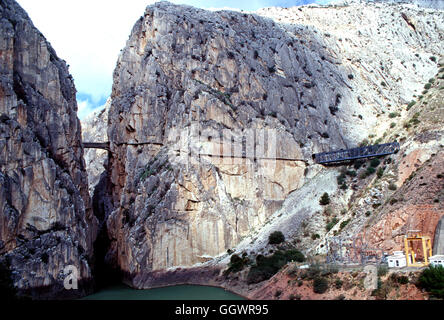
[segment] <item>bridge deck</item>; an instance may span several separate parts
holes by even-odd
[[[109,142],[84,142],[83,145],[84,148],[102,149],[108,150],[109,151],[110,149]]]
[[[315,162],[321,164],[332,163],[337,162],[348,161],[356,159],[372,157],[381,156],[395,153],[399,151],[400,147],[398,142],[389,143],[355,148],[350,149],[333,151],[315,154],[314,156]]]

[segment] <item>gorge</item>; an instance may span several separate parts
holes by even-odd
[[[145,289],[175,284],[197,284],[221,286],[250,298],[274,298],[273,281],[246,284],[247,271],[227,275],[225,271],[234,253],[254,262],[258,256],[267,256],[280,247],[268,244],[271,232],[282,231],[287,248],[295,248],[314,260],[325,257],[328,240],[335,236],[362,237],[370,244],[390,253],[402,249],[402,238],[409,229],[418,229],[432,238],[444,213],[443,173],[444,65],[444,11],[414,5],[355,1],[340,5],[312,5],[288,8],[265,8],[253,13],[205,10],[163,2],[148,6],[134,26],[115,67],[112,93],[104,108],[79,123],[74,84],[67,67],[14,0],[1,0],[0,97],[0,222],[0,258],[10,271],[13,285],[20,294],[36,299],[81,297],[93,291],[93,285],[121,277],[130,287]],[[377,173],[367,173],[371,163],[357,162],[342,166],[323,166],[313,162],[313,153],[399,140],[401,151],[379,160]],[[63,290],[64,269],[69,264],[79,269],[79,291]],[[109,150],[83,148],[85,142],[109,142]],[[327,192],[330,203],[324,206],[318,201]],[[281,271],[272,280],[277,283],[287,276]],[[295,289],[285,287],[283,297],[288,298]],[[343,294],[352,300],[352,292]],[[355,298],[370,298],[364,294]]]

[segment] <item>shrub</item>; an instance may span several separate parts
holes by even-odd
[[[347,226],[347,225],[350,221],[350,219],[349,219],[347,220],[346,220],[342,222],[341,222],[340,226],[340,230],[341,230]]]
[[[371,211],[366,211],[365,215],[368,217],[371,215]]]
[[[377,172],[377,177],[380,178],[383,176],[384,172],[384,168],[379,168]]]
[[[415,101],[411,101],[407,106],[407,110],[409,110],[414,106],[416,102]]]
[[[338,279],[335,280],[335,285],[336,289],[340,289],[342,287],[343,283],[343,281],[338,278]]]
[[[394,122],[393,121],[390,125],[390,128],[392,128],[396,127],[396,123]]]
[[[440,266],[430,266],[423,271],[419,278],[419,286],[430,292],[432,295],[442,299],[444,299],[444,267]]]
[[[392,112],[389,114],[389,118],[391,118],[391,119],[399,116],[400,114],[396,112]]]
[[[370,166],[374,168],[377,168],[379,166],[380,162],[380,160],[376,158],[372,159],[370,162]]]
[[[301,262],[305,261],[305,257],[299,250],[295,249],[291,249],[284,252],[286,257],[287,261]]]
[[[398,188],[397,187],[393,182],[389,184],[388,189],[394,191]]]
[[[371,167],[368,167],[366,171],[366,175],[369,176],[375,173],[376,171],[376,169],[374,167],[370,166]]]
[[[225,272],[225,274],[227,274],[231,272],[238,272],[244,269],[244,267],[249,263],[249,259],[246,256],[240,257],[236,254],[233,254],[230,258],[230,263],[228,264],[228,268]]]
[[[311,238],[313,239],[311,240],[315,240],[320,238],[320,235],[318,234],[312,234]]]
[[[346,175],[347,175],[351,177],[356,177],[357,175],[356,171],[350,170],[349,169],[346,173]]]
[[[281,231],[274,231],[276,232],[272,232],[269,236],[269,243],[272,244],[279,244],[285,241],[285,237]]]
[[[428,90],[429,89],[431,88],[431,84],[429,83],[428,83],[423,87]]]
[[[436,60],[437,60],[435,56],[431,56],[430,59],[432,62],[436,62]]]
[[[337,181],[338,185],[344,184],[345,183],[346,175],[345,173],[341,173],[337,178]]]
[[[321,269],[319,264],[311,264],[307,270],[305,274],[305,278],[312,280],[321,275]]]
[[[353,164],[355,170],[357,170],[366,162],[363,160],[355,160]]]
[[[388,272],[388,267],[384,265],[379,265],[377,271],[377,275],[380,277],[385,276]]]
[[[275,274],[285,265],[291,260],[295,260],[301,262],[305,260],[305,258],[302,253],[295,249],[285,251],[276,251],[273,255],[266,257],[259,254],[256,258],[256,265],[252,266],[247,276],[247,283],[250,284],[257,283],[266,280],[270,278]]]
[[[384,87],[386,87],[386,83],[383,81],[382,80],[381,85]]]
[[[330,199],[328,194],[326,191],[321,197],[319,201],[320,204],[323,205],[328,205],[330,203]]]
[[[313,280],[313,291],[316,293],[321,294],[327,291],[328,287],[328,282],[326,278],[322,277],[318,277]]]
[[[327,232],[328,232],[338,223],[338,219],[336,217],[334,218],[329,222],[327,223],[326,228]]]

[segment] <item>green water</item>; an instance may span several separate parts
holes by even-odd
[[[96,293],[83,298],[82,300],[244,300],[244,298],[220,288],[206,286],[184,285],[175,286],[160,288],[145,290],[139,290],[133,289],[124,285],[117,285],[102,290]]]

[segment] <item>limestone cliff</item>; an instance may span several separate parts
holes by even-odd
[[[83,120],[82,121],[82,138],[84,142],[107,142],[108,140],[107,134],[108,120],[108,114],[111,103],[111,99],[108,99],[106,103],[101,110],[94,112]],[[93,197],[95,187],[99,183],[100,177],[105,170],[105,168],[108,158],[108,154],[106,150],[100,149],[86,149],[84,153],[84,157],[86,165],[86,169],[88,174],[89,190],[91,197]]]
[[[66,63],[57,57],[56,53],[40,32],[33,25],[26,13],[14,0],[1,0],[0,5],[0,211],[0,258],[9,265],[14,285],[20,294],[30,295],[35,298],[72,296],[84,294],[91,279],[91,268],[90,261],[96,229],[96,219],[92,212],[82,147],[80,122],[77,117],[76,91]],[[63,290],[64,268],[72,264],[79,270],[80,290]]]
[[[239,250],[248,249],[261,250],[271,229],[281,228],[291,238],[299,233],[304,220],[321,218],[316,213],[320,191],[338,192],[335,170],[327,171],[312,163],[311,156],[316,152],[354,146],[373,133],[388,130],[392,114],[409,101],[438,68],[432,58],[443,50],[443,13],[432,11],[425,13],[416,8],[368,5],[262,9],[256,15],[226,11],[210,12],[189,7],[160,3],[149,7],[135,25],[125,48],[120,55],[115,72],[108,132],[112,154],[109,164],[114,207],[107,224],[111,245],[110,254],[122,270],[131,276],[176,266],[188,266],[213,259],[241,243]],[[143,287],[139,277],[132,284]],[[279,161],[270,161],[268,155],[274,155]],[[348,202],[350,193],[340,201]]]

